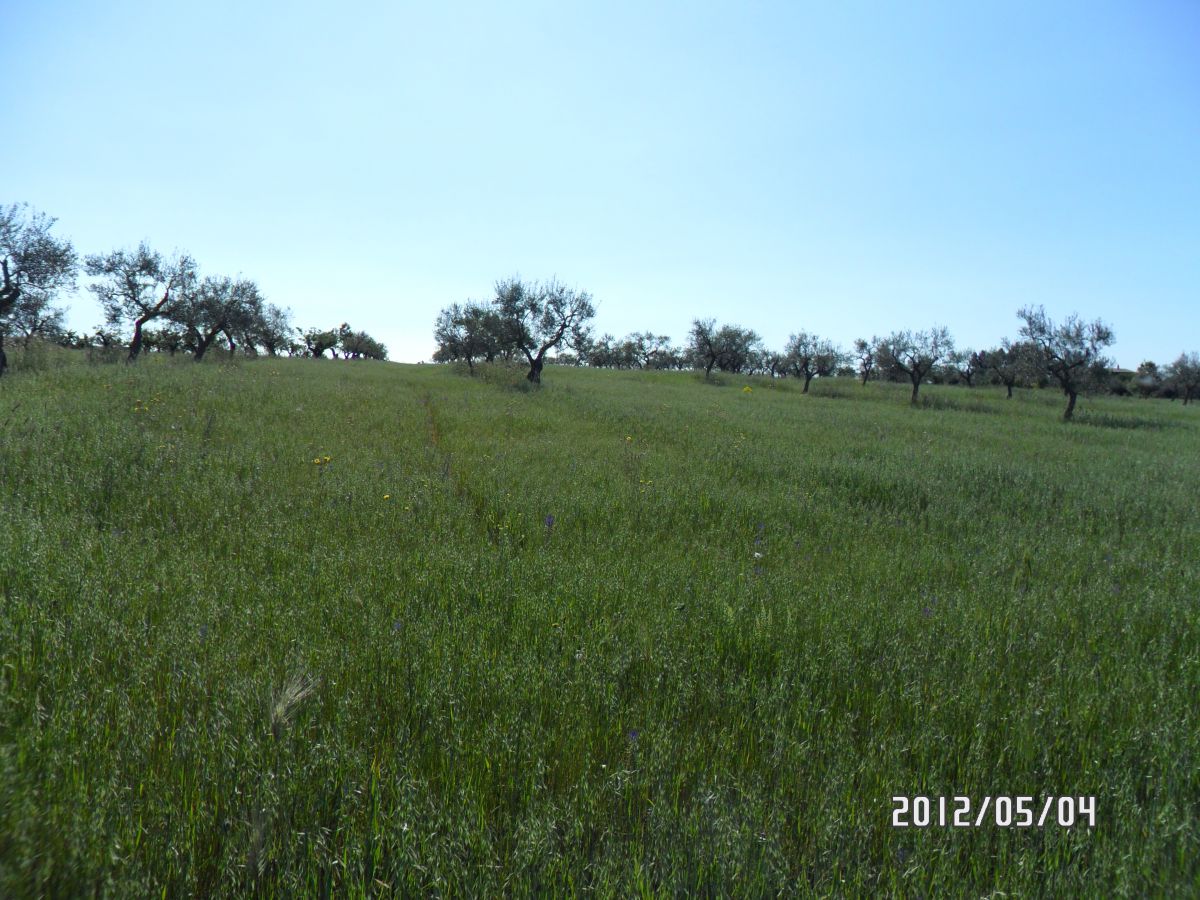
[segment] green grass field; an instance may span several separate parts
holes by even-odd
[[[50,365],[0,382],[0,896],[443,895],[1151,896],[1200,894],[1200,452],[1200,409],[1161,401],[1082,399],[1076,423],[1062,423],[1059,393],[925,387],[926,406],[910,409],[905,386],[818,380],[807,397],[794,384],[732,378],[711,386],[691,375],[548,369],[543,390],[516,390],[503,373],[470,380],[444,367],[264,359],[234,364]],[[893,795],[949,796],[1096,796],[1095,827],[892,828]]]

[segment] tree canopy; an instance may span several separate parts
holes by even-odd
[[[61,313],[50,307],[58,291],[73,289],[78,269],[78,259],[71,241],[51,234],[55,219],[30,208],[27,204],[13,204],[8,206],[0,205],[0,353],[3,353],[3,339],[9,327],[15,324],[28,336],[57,321],[61,323]]]
[[[134,250],[119,249],[106,254],[89,255],[86,259],[86,274],[99,280],[88,287],[100,300],[108,325],[119,326],[127,322],[133,324],[133,334],[128,353],[128,361],[135,362],[142,348],[144,326],[158,317],[170,317],[194,288],[198,276],[196,263],[189,255],[181,254],[167,260],[143,242]]]
[[[912,384],[911,403],[916,404],[920,385],[938,365],[946,359],[953,350],[953,342],[948,330],[943,327],[935,327],[925,331],[897,331],[882,339],[876,350],[881,365],[893,367],[908,377]]]
[[[592,295],[565,286],[554,278],[544,283],[534,282],[526,283],[515,277],[497,283],[493,306],[501,321],[504,336],[528,361],[530,368],[527,378],[534,383],[539,383],[547,353],[561,344],[574,347],[584,344],[588,337],[587,323],[596,315]]]
[[[785,353],[783,364],[786,370],[803,380],[802,393],[807,393],[813,377],[824,377],[833,374],[843,358],[843,354],[833,342],[803,331],[799,333],[791,335],[785,347]]]
[[[1112,364],[1101,352],[1115,340],[1111,328],[1098,319],[1088,324],[1073,313],[1060,324],[1054,323],[1040,306],[1023,308],[1017,313],[1024,323],[1019,333],[1038,349],[1040,367],[1059,384],[1069,401],[1062,417],[1067,420],[1072,419],[1078,393],[1096,386],[1104,380],[1104,370]]]
[[[170,318],[184,327],[196,361],[201,360],[217,336],[223,333],[232,341],[234,337],[253,333],[263,313],[263,301],[256,284],[248,279],[223,276],[207,276],[193,289],[186,291]]]
[[[498,312],[489,305],[469,301],[464,304],[453,304],[440,312],[435,324],[435,339],[439,347],[434,356],[435,361],[466,360],[469,369],[473,372],[475,360],[480,359],[491,362],[503,354],[509,345],[506,339],[504,324]]]
[[[1192,397],[1200,393],[1200,354],[1184,352],[1166,368],[1166,380],[1182,395],[1185,406],[1191,401]]]
[[[454,304],[442,310],[435,323],[435,339],[439,345],[434,358],[440,361],[465,360],[472,371],[476,359],[492,360],[499,356],[523,356],[529,364],[528,381],[539,384],[548,353],[562,346],[581,351],[589,345],[590,335],[588,324],[595,314],[593,298],[586,292],[567,287],[555,279],[545,282],[526,282],[514,277],[496,282],[494,298],[487,304],[471,301],[464,304]]]
[[[721,371],[737,373],[749,369],[757,356],[763,353],[761,339],[753,330],[734,325],[725,325],[718,327],[713,319],[704,320],[694,319],[689,336],[689,343],[686,351],[695,366],[704,370],[706,379],[710,377],[714,367]]]

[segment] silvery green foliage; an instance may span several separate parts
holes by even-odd
[[[108,324],[119,327],[130,323],[134,328],[128,356],[129,361],[135,360],[142,348],[142,329],[148,323],[159,318],[170,318],[177,308],[197,286],[198,275],[196,261],[187,254],[177,254],[167,260],[143,242],[134,250],[117,249],[107,254],[88,255],[85,261],[86,274],[100,280],[89,286],[101,304]]]
[[[42,327],[61,319],[61,311],[52,309],[50,305],[58,291],[74,289],[79,260],[70,241],[49,233],[57,220],[22,204],[12,204],[7,207],[0,205],[0,348],[7,329],[15,324],[27,334],[41,332]],[[32,325],[33,332],[25,330]],[[14,323],[13,316],[21,321]]]
[[[1167,369],[1167,380],[1184,399],[1184,405],[1188,404],[1192,398],[1200,392],[1200,354],[1184,352]]]
[[[538,383],[547,353],[561,344],[571,347],[584,346],[589,336],[588,322],[596,315],[592,296],[586,292],[567,287],[555,279],[544,282],[524,282],[514,277],[496,283],[492,307],[500,318],[503,342],[527,359],[530,369],[527,377],[531,382]]]
[[[911,402],[916,404],[920,385],[935,368],[948,358],[954,349],[953,340],[947,328],[936,326],[928,330],[915,332],[905,330],[894,332],[879,342],[876,352],[879,364],[883,369],[891,368],[907,377],[912,384]]]
[[[738,373],[748,370],[764,353],[760,337],[753,330],[734,325],[717,326],[714,319],[705,320],[695,319],[689,334],[689,342],[686,352],[695,368],[704,369],[706,378],[710,376],[712,369],[716,368],[723,372]]]
[[[1043,307],[1023,307],[1017,314],[1024,322],[1019,333],[1038,349],[1043,372],[1059,384],[1068,399],[1064,420],[1072,417],[1078,393],[1101,385],[1105,382],[1111,362],[1103,354],[1103,350],[1114,342],[1112,329],[1099,319],[1087,324],[1074,312],[1059,325],[1048,318]]]
[[[815,377],[826,377],[834,373],[844,357],[843,353],[833,342],[803,331],[799,333],[791,335],[785,348],[784,369],[798,378],[802,378],[804,383],[803,392],[807,393],[810,382]]]

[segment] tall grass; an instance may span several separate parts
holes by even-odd
[[[265,359],[232,365],[51,366],[0,382],[0,893],[5,895],[434,894],[1152,895],[1197,889],[1200,670],[1197,419],[1190,408],[1129,400],[1089,399],[1075,425],[1059,422],[1058,396],[925,387],[926,407],[910,409],[903,387],[815,381],[810,392],[733,377],[714,387],[683,374],[548,370],[542,390],[518,390],[503,372],[470,380],[441,367]],[[892,795],[1085,795],[1098,797],[1097,828],[892,829]]]

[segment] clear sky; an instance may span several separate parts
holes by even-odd
[[[12,3],[4,13],[0,203],[25,201],[59,219],[56,228],[86,254],[149,241],[156,249],[190,251],[207,274],[246,274],[303,326],[348,323],[376,335],[403,362],[430,357],[434,316],[449,302],[488,298],[498,277],[557,278],[595,295],[598,333],[650,330],[682,340],[694,316],[753,327],[776,349],[801,328],[842,342],[897,329],[947,325],[960,346],[980,348],[1017,335],[1017,307],[1041,303],[1056,320],[1073,311],[1107,320],[1117,334],[1114,356],[1126,368],[1200,349],[1200,8],[1195,0],[988,2],[428,2],[45,2]],[[70,326],[88,329],[102,318],[91,294],[82,291],[70,300]]]

